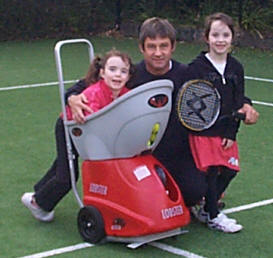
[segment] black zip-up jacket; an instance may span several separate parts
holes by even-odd
[[[209,81],[216,87],[220,94],[221,98],[221,105],[220,114],[218,119],[214,125],[208,129],[194,134],[209,136],[219,136],[230,139],[235,140],[238,129],[240,123],[233,118],[228,116],[242,107],[244,102],[244,71],[242,66],[235,58],[228,54],[227,61],[223,78],[222,76],[205,56],[206,52],[201,52],[197,58],[192,61],[189,65],[189,70],[190,76],[194,79],[203,79]],[[224,117],[228,117],[225,119],[220,119]]]

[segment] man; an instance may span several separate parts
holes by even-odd
[[[144,57],[143,61],[136,65],[136,73],[129,85],[132,89],[146,82],[161,79],[170,79],[174,82],[173,100],[175,100],[178,91],[182,84],[189,79],[187,73],[187,66],[180,63],[172,59],[172,55],[176,47],[176,36],[175,29],[167,20],[154,17],[146,20],[141,27],[139,37],[139,48]],[[207,191],[207,185],[204,174],[196,168],[189,148],[187,132],[179,123],[175,113],[174,102],[167,128],[161,141],[154,152],[154,156],[164,165],[173,176],[181,190],[184,199],[187,206],[193,206],[201,200]],[[80,81],[67,91],[67,98],[73,114],[73,119],[80,123],[84,123],[84,119],[83,110],[93,112],[85,105],[86,100],[83,94],[79,94],[85,87],[84,81]],[[246,114],[245,124],[255,124],[258,118],[258,113],[251,107],[249,99],[245,98],[245,103],[241,111]]]

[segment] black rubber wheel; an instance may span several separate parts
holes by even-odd
[[[105,236],[104,223],[103,217],[102,216],[98,209],[92,206],[88,206],[80,209],[77,220],[79,233],[82,237],[84,241],[89,242],[93,244],[100,242]]]

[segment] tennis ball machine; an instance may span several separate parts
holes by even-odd
[[[80,125],[73,121],[67,121],[64,96],[64,84],[61,57],[61,47],[66,44],[84,43],[88,45],[88,51],[91,62],[93,55],[93,46],[88,40],[84,39],[58,41],[55,47],[55,54],[64,122],[70,171],[73,191],[80,208],[77,220],[79,232],[84,240],[91,243],[98,243],[106,241],[116,241],[139,245],[160,239],[177,235],[183,233],[182,227],[187,225],[190,221],[190,215],[179,189],[174,180],[164,166],[151,154],[160,141],[167,125],[171,108],[173,83],[169,80],[159,80],[146,83],[130,91],[102,109],[86,117],[86,122]],[[75,181],[72,150],[71,152],[72,141],[83,161],[82,166],[82,181],[83,197],[80,198]]]

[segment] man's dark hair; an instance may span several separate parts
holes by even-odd
[[[140,28],[139,37],[139,42],[143,49],[144,45],[145,39],[149,37],[149,38],[154,39],[157,37],[165,38],[169,38],[173,47],[175,43],[176,39],[176,32],[173,26],[167,19],[163,19],[156,17],[151,17],[153,18],[146,19],[142,24]]]

